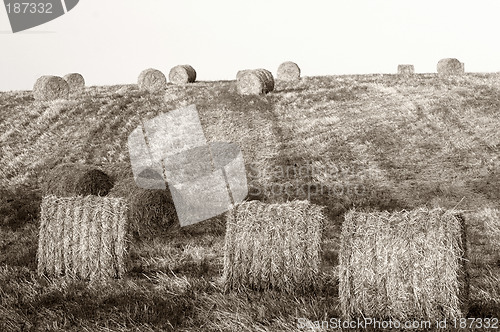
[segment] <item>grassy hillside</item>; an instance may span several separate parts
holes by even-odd
[[[407,79],[392,75],[305,77],[298,83],[278,83],[275,92],[265,96],[238,96],[233,81],[200,82],[184,87],[169,86],[166,94],[150,94],[137,90],[134,85],[91,87],[65,101],[37,103],[29,92],[0,92],[0,330],[11,331],[26,330],[153,331],[157,330],[188,331],[295,331],[299,316],[314,321],[339,316],[337,280],[332,271],[337,264],[338,240],[343,213],[351,207],[380,210],[409,209],[422,205],[475,210],[486,207],[500,208],[500,75],[468,74],[462,77],[442,78],[429,74]],[[40,195],[39,187],[47,170],[61,162],[80,161],[101,166],[118,179],[130,175],[127,136],[141,121],[188,104],[196,104],[208,141],[234,142],[240,146],[245,160],[251,198],[267,202],[307,199],[326,208],[329,223],[323,240],[323,288],[308,296],[293,297],[275,293],[238,295],[222,294],[218,281],[222,265],[224,233],[223,216],[131,248],[133,267],[128,277],[105,286],[88,286],[81,282],[56,282],[35,278],[35,261]],[[472,292],[470,317],[500,316],[500,263],[484,243],[480,229],[470,228]]]

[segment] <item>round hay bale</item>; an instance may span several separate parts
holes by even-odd
[[[150,68],[142,71],[138,78],[138,85],[140,90],[145,90],[149,92],[156,92],[165,90],[167,82],[165,75],[160,71],[156,69]]]
[[[402,65],[398,65],[397,70],[398,74],[401,75],[406,76],[410,76],[414,74],[414,66],[412,65],[404,64],[400,64]]]
[[[47,75],[39,78],[35,83],[33,89],[33,96],[35,100],[44,101],[57,100],[55,99],[67,98],[70,90],[68,83],[62,78],[57,76],[53,76]]]
[[[272,75],[268,70],[264,69],[256,69],[254,70],[242,70],[237,73],[237,89],[240,94],[245,95],[256,95],[268,93],[274,90],[274,79]]]
[[[82,75],[78,73],[71,73],[69,74],[68,74],[63,77],[66,82],[68,83],[70,90],[70,92],[79,91],[83,90],[85,87],[85,81]]]
[[[248,71],[241,74],[240,78],[237,81],[237,90],[239,94],[244,95],[259,95],[267,93],[267,89],[265,77],[264,78],[263,74],[255,71]]]
[[[85,196],[89,195],[102,196],[106,196],[113,186],[113,181],[108,175],[99,169],[93,166],[76,163],[65,163],[56,166],[47,173],[41,186],[43,196],[52,195],[60,197],[64,197],[81,195]]]
[[[137,237],[149,237],[157,235],[161,232],[178,223],[177,213],[169,190],[153,189],[144,189],[137,186],[133,177],[129,177],[118,181],[109,193],[109,197],[118,197],[125,198],[129,204],[128,221],[129,233]]]
[[[452,58],[450,58],[440,59],[437,65],[437,70],[438,74],[443,75],[460,75],[464,74],[464,66],[458,59]]]
[[[169,73],[169,80],[174,84],[184,84],[191,83],[195,82],[196,78],[196,72],[192,66],[188,65],[179,65],[172,68],[171,69]]]
[[[300,70],[299,66],[295,63],[290,61],[286,61],[279,66],[277,72],[277,78],[278,80],[287,81],[296,81],[300,79]]]
[[[256,70],[260,72],[264,75],[265,79],[266,86],[267,92],[272,92],[274,89],[274,79],[272,73],[265,69],[261,68]]]

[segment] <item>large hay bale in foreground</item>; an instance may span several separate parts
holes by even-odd
[[[277,78],[278,80],[287,81],[296,81],[300,79],[300,70],[299,66],[295,63],[290,61],[286,61],[281,64],[278,68],[277,73]]]
[[[413,211],[365,213],[352,210],[346,213],[341,235],[341,247],[339,257],[339,302],[345,320],[366,317],[381,319],[396,319],[401,322],[422,319],[434,321],[446,318],[450,320],[465,317],[468,297],[468,276],[465,269],[466,253],[465,223],[462,217],[456,211],[437,208],[432,210],[421,208]]]
[[[397,71],[399,75],[408,76],[410,76],[414,74],[414,67],[413,65],[405,64],[401,64],[397,66]]]
[[[458,60],[454,58],[446,58],[438,61],[437,68],[437,70],[438,74],[443,75],[460,75],[464,74],[464,65]]]
[[[184,84],[191,83],[195,82],[196,78],[196,72],[192,66],[188,65],[179,65],[172,68],[171,69],[169,73],[169,79],[171,83],[176,84]]]
[[[47,75],[39,78],[35,83],[33,89],[33,96],[35,100],[42,101],[49,101],[63,98],[67,98],[69,94],[70,88],[67,82],[63,78],[56,76],[51,76]]]
[[[43,198],[41,205],[41,212],[38,249],[37,255],[38,261],[38,274],[58,277],[64,275],[71,278],[89,279],[92,281],[123,277],[125,271],[124,257],[125,253],[126,213],[127,207],[124,199],[92,196],[82,197],[84,196],[62,198],[50,195]]]
[[[256,95],[265,94],[270,92],[274,90],[274,79],[271,72],[267,70],[263,69],[257,69],[253,70],[242,70],[237,73],[237,89],[239,94],[246,95]]]
[[[320,247],[322,226],[324,218],[321,208],[306,201],[294,201],[282,204],[266,204],[256,201],[250,201],[241,204],[228,211],[227,215],[224,257],[223,283],[226,291],[247,288],[258,290],[274,289],[290,293],[298,291],[308,291],[317,286],[320,261]]]
[[[41,185],[42,192],[43,196],[52,195],[63,197],[81,195],[85,196],[89,195],[106,196],[113,186],[113,181],[107,174],[94,166],[77,163],[64,163],[56,166],[46,174]]]
[[[109,194],[110,197],[120,197],[126,199],[129,207],[128,216],[128,229],[130,234],[136,237],[150,237],[158,235],[167,230],[174,225],[178,224],[178,219],[174,204],[169,189],[165,190],[159,189],[144,189],[137,186],[133,177],[131,177],[117,181]]]
[[[156,92],[165,90],[167,85],[167,81],[165,75],[159,70],[151,68],[142,71],[138,78],[138,85],[140,90],[145,90],[149,92]]]
[[[70,90],[70,92],[80,91],[84,89],[85,87],[85,81],[82,75],[78,73],[71,73],[69,74],[68,74],[63,77],[66,82],[68,83]]]

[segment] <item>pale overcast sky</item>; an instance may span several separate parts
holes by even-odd
[[[0,7],[0,91],[15,90],[31,90],[34,82],[41,75],[64,75],[70,72],[79,72],[84,76],[88,85],[103,85],[135,83],[141,70],[151,67],[161,70],[167,75],[171,67],[180,64],[191,64],[197,71],[199,80],[233,80],[238,69],[263,67],[275,73],[280,62],[289,60],[297,62],[306,76],[343,74],[394,73],[398,64],[414,64],[416,72],[435,72],[438,59],[454,56],[464,63],[467,72],[500,72],[500,44],[497,39],[500,29],[500,1],[450,1],[352,0],[346,1],[327,0],[289,1],[281,0],[196,0],[169,1],[165,0],[81,0],[75,8],[63,16],[45,24],[20,33],[12,34],[5,7]]]

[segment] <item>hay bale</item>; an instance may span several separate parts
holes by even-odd
[[[470,258],[471,262],[476,262],[482,264],[495,264],[500,261],[500,210],[487,207],[476,211],[471,211],[464,214],[469,226],[470,234],[469,240],[470,246]]]
[[[109,193],[109,197],[118,197],[126,199],[129,207],[127,216],[128,222],[128,233],[137,238],[142,237],[146,238],[156,236],[167,230],[178,223],[177,213],[169,190],[155,189],[144,189],[137,186],[133,177],[130,177],[125,179],[117,181],[115,185]]]
[[[256,95],[265,94],[270,92],[274,90],[274,79],[271,73],[264,69],[256,69],[254,70],[242,70],[237,73],[237,89],[239,94],[246,95]]]
[[[500,210],[496,209],[486,208],[478,212],[478,217],[483,220],[485,228],[486,236],[491,246],[497,251],[498,259],[500,259]]]
[[[62,78],[57,76],[47,76],[49,75],[38,78],[34,85],[33,90],[33,96],[35,100],[44,101],[49,101],[63,98],[67,98],[70,90],[68,83]]]
[[[346,214],[341,234],[341,247],[339,257],[339,302],[344,319],[352,319],[366,317],[381,319],[396,319],[400,322],[419,319],[432,320],[450,319],[465,317],[468,294],[468,277],[465,266],[467,248],[466,244],[464,220],[457,211],[445,210],[438,208],[431,210],[421,208],[410,211],[365,213],[352,210]]]
[[[397,66],[397,71],[399,75],[408,76],[410,76],[414,74],[414,67],[413,65],[405,64],[401,64]]]
[[[125,272],[125,246],[126,216],[127,206],[124,199],[92,196],[67,197],[63,198],[51,195],[42,198],[38,249],[37,254],[38,263],[37,270],[38,274],[54,277],[65,276],[71,278],[79,278],[94,281],[106,280],[112,278],[121,278]]]
[[[195,82],[196,78],[196,72],[192,66],[188,65],[179,65],[172,68],[171,69],[169,73],[169,79],[172,83],[177,85],[182,84],[192,83]]]
[[[286,61],[279,66],[277,72],[277,78],[278,80],[287,81],[296,81],[300,79],[300,70],[299,66],[295,63],[290,61]]]
[[[224,256],[223,284],[226,291],[247,288],[258,290],[274,289],[290,293],[310,290],[317,286],[320,260],[320,247],[322,226],[324,218],[322,208],[305,201],[294,201],[282,204],[266,204],[256,201],[251,201],[240,204],[227,212],[227,217]]]
[[[85,87],[85,81],[82,75],[78,73],[71,73],[69,74],[68,74],[63,77],[66,82],[68,83],[70,90],[70,92],[80,91],[84,89]]]
[[[113,181],[107,174],[94,166],[77,163],[65,163],[56,166],[52,169],[43,177],[43,181],[41,187],[43,196],[52,195],[63,197],[81,195],[87,195],[106,196],[113,186]]]
[[[165,90],[167,85],[167,81],[165,75],[160,71],[156,69],[150,68],[142,71],[138,78],[138,85],[140,90],[145,90],[149,92],[156,92]]]
[[[443,75],[460,75],[464,74],[464,65],[458,60],[454,58],[446,58],[439,60],[439,61],[437,65],[437,70],[438,74]]]
[[[266,69],[261,68],[256,70],[256,71],[260,72],[264,75],[266,84],[266,88],[268,92],[272,92],[274,89],[274,79],[272,73]]]

